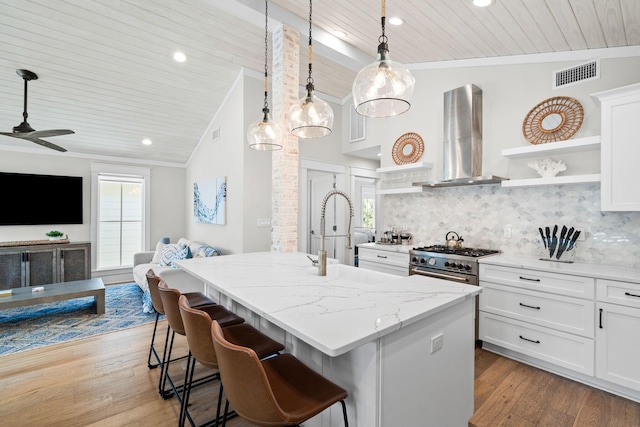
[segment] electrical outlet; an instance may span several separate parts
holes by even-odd
[[[576,228],[576,232],[578,231],[580,232],[580,236],[579,234],[577,241],[585,241],[586,236],[586,232],[584,228]]]
[[[508,239],[512,237],[512,229],[511,225],[505,225],[503,231],[503,237]]]
[[[441,333],[431,338],[431,353],[433,353],[438,350],[440,350],[443,346],[443,333]]]

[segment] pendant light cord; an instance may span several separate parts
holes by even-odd
[[[386,0],[381,0],[381,25],[382,33],[378,40],[380,44],[387,44],[388,40],[387,36],[385,34],[386,9]]]
[[[265,114],[269,112],[268,103],[268,0],[265,0],[265,42],[264,40],[265,46],[265,55],[264,78],[264,104],[263,111]]]
[[[312,0],[310,0],[309,15],[309,28],[308,49],[308,53],[309,61],[308,68],[309,74],[307,80],[307,85],[313,85],[312,70],[312,59],[313,55],[312,42]]]

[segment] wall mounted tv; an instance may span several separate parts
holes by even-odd
[[[10,173],[0,172],[0,196],[3,202],[0,211],[0,225],[32,225],[83,224],[83,177],[44,175]]]

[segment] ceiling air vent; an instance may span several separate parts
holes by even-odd
[[[553,81],[552,85],[553,89],[564,87],[600,78],[600,64],[599,59],[597,59],[575,66],[556,71],[553,74]]]

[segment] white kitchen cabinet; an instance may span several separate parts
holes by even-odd
[[[638,141],[637,121],[640,116],[640,84],[627,86],[593,94],[592,97],[600,103],[601,109],[601,211],[640,211],[640,192],[633,190],[632,186],[637,177],[638,159],[640,159],[640,145]]]
[[[358,248],[359,267],[380,272],[393,274],[400,276],[409,276],[409,259],[408,246],[396,245],[375,245],[380,247],[372,247],[374,244],[367,244],[367,246],[359,245]]]
[[[638,365],[640,358],[640,307],[640,284],[606,280],[597,280],[597,307],[598,325],[596,329],[596,377],[636,390],[640,392],[640,369]]]
[[[480,285],[484,290],[480,295],[480,307],[479,338],[483,341],[530,357],[539,359],[547,363],[587,375],[594,375],[594,279],[586,277],[510,267],[480,264]]]

